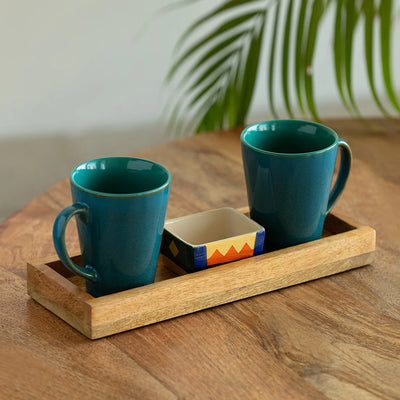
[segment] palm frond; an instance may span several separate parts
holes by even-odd
[[[194,35],[199,26],[206,22],[210,21],[218,23],[218,17],[223,20],[211,32],[202,36],[193,44],[183,51],[171,68],[167,77],[168,81],[174,80],[182,69],[186,67],[186,73],[179,79],[177,84],[180,89],[180,93],[176,99],[171,114],[176,122],[181,117],[190,115],[189,126],[190,130],[217,129],[222,128],[226,120],[231,127],[243,123],[248,111],[254,89],[257,72],[265,19],[265,8],[260,6],[262,2],[254,0],[250,1],[257,6],[244,11],[242,6],[249,1],[230,0],[222,5],[190,27],[186,34]],[[231,12],[240,7],[243,12],[239,16]]]
[[[344,80],[345,60],[344,55],[342,49],[344,43],[346,39],[342,21],[343,21],[344,5],[346,0],[337,0],[336,3],[335,17],[334,30],[334,41],[333,45],[334,53],[334,61],[336,84],[343,104],[351,114],[351,108],[349,104],[348,100],[345,94],[344,85]]]
[[[379,8],[380,22],[380,42],[381,52],[382,70],[383,78],[387,94],[390,101],[397,111],[400,112],[400,107],[395,93],[393,87],[391,69],[391,36],[393,12],[392,0],[381,0]]]
[[[224,3],[221,6],[214,9],[209,13],[204,16],[198,20],[193,24],[182,34],[175,47],[175,51],[176,50],[182,47],[184,43],[190,38],[191,34],[197,30],[202,25],[209,22],[210,20],[214,20],[219,15],[231,10],[240,8],[241,6],[245,6],[251,3],[259,2],[259,0],[232,0]]]
[[[276,114],[274,102],[274,88],[277,48],[276,42],[282,42],[281,71],[281,91],[284,101],[286,111],[290,117],[294,117],[293,106],[298,106],[303,116],[307,115],[306,106],[313,119],[319,119],[314,98],[314,84],[313,65],[317,39],[323,16],[328,8],[331,0],[303,0],[299,3],[288,0],[284,17],[281,22],[280,17],[280,9],[285,2],[278,2],[275,7],[275,19],[270,50],[270,61],[268,73],[268,96],[271,110]],[[279,24],[284,26],[279,32]],[[294,87],[294,96],[291,95]],[[297,12],[297,18],[293,15]]]
[[[313,79],[313,62],[316,44],[317,33],[320,26],[322,17],[327,8],[328,3],[322,0],[314,0],[312,5],[311,14],[309,20],[309,26],[305,49],[305,61],[304,79],[304,89],[308,107],[312,116],[315,120],[319,120],[318,112],[317,112],[314,98]]]
[[[389,113],[383,105],[378,95],[376,88],[374,68],[374,61],[373,57],[375,45],[374,38],[375,21],[376,21],[375,15],[376,15],[374,3],[374,0],[365,0],[362,7],[362,11],[365,20],[364,25],[364,37],[365,59],[366,65],[369,84],[371,91],[373,97],[376,104],[381,111],[384,116],[388,117]]]
[[[307,6],[308,0],[302,0],[300,6],[298,14],[296,34],[295,53],[295,73],[294,71],[295,79],[295,85],[297,101],[301,112],[304,117],[306,114],[303,98],[304,89],[303,91],[304,82],[304,78],[306,74],[306,68],[304,47],[307,39],[307,33],[305,24],[307,11]]]
[[[353,109],[356,114],[361,115],[355,101],[354,96],[352,85],[352,64],[353,51],[354,35],[356,26],[359,18],[360,12],[358,5],[359,1],[345,1],[345,16],[346,14],[345,31],[344,54],[345,62],[345,77],[346,87],[348,94],[348,98],[351,105]]]
[[[282,51],[282,91],[287,111],[290,117],[293,118],[294,116],[291,106],[289,91],[289,59],[290,51]],[[291,33],[292,22],[293,4],[293,0],[289,0],[287,6],[284,31],[283,36],[283,49],[289,49],[290,45]]]
[[[246,116],[248,112],[252,97],[256,80],[262,42],[265,23],[265,19],[263,15],[259,15],[259,17],[255,24],[251,33],[249,36],[247,48],[247,54],[244,54],[245,63],[243,69],[239,68],[237,69],[237,73],[235,81],[236,85],[235,86],[241,94],[239,98],[239,110],[236,121],[232,126],[237,126],[244,125]]]
[[[334,70],[334,77],[341,101],[349,113],[361,117],[354,87],[354,47],[361,27],[363,31],[365,69],[373,100],[384,115],[391,116],[380,97],[385,94],[395,112],[400,113],[400,105],[394,88],[391,64],[394,15],[400,11],[392,0],[220,0],[214,8],[196,20],[182,35],[175,48],[175,60],[165,79],[169,85],[175,84],[176,89],[168,107],[170,118],[170,129],[181,132],[195,132],[245,125],[254,93],[261,57],[264,50],[263,42],[267,41],[266,93],[269,111],[278,119],[276,94],[283,98],[285,110],[290,117],[295,117],[297,110],[306,118],[319,119],[319,112],[315,98],[316,91],[314,62],[318,49],[318,38],[321,25],[327,21],[333,25],[332,47]],[[334,17],[328,21],[325,17],[331,8]],[[178,0],[174,4],[190,4],[190,0]],[[383,83],[384,93],[378,93],[378,83]],[[266,35],[266,25],[271,27]]]
[[[197,54],[208,47],[210,43],[213,43],[213,41],[219,41],[225,37],[224,34],[228,34],[234,32],[239,29],[240,26],[248,21],[258,13],[256,12],[248,12],[250,13],[233,18],[222,24],[215,29],[209,34],[199,40],[182,54],[174,64],[170,70],[167,76],[167,80],[171,80],[177,72],[188,59],[193,56]]]
[[[280,10],[281,2],[277,2],[274,15],[274,22],[272,36],[270,42],[269,65],[267,75],[268,73],[268,85],[267,90],[268,92],[269,106],[273,116],[278,119],[278,114],[275,107],[274,87],[275,77],[275,68],[276,62],[275,64],[276,54],[276,45],[278,36],[278,32],[280,17]]]

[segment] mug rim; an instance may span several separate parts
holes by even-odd
[[[331,128],[318,122],[295,119],[278,119],[274,120],[268,120],[252,124],[246,127],[242,132],[240,136],[241,143],[246,146],[257,152],[262,154],[266,154],[279,157],[308,157],[317,155],[322,154],[331,150],[339,143],[339,137],[337,133]],[[270,125],[275,123],[277,124],[282,123],[299,123],[306,124],[314,126],[318,128],[323,129],[331,134],[334,138],[334,142],[330,145],[321,149],[307,152],[295,153],[276,152],[262,149],[251,144],[247,141],[245,137],[248,132],[253,128],[263,125]]]
[[[110,198],[125,198],[140,197],[157,193],[163,190],[169,186],[171,181],[171,173],[166,167],[161,164],[154,161],[142,158],[121,156],[115,156],[113,157],[102,157],[89,160],[82,163],[74,167],[70,174],[70,182],[76,189],[80,191],[97,197]],[[153,189],[135,193],[113,193],[97,191],[93,190],[81,185],[74,179],[74,175],[75,175],[79,168],[92,162],[98,162],[102,160],[113,160],[120,159],[136,161],[142,161],[147,162],[157,167],[166,172],[167,176],[166,181],[162,184]]]

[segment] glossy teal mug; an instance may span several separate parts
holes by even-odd
[[[298,120],[271,120],[248,126],[241,134],[241,144],[243,163],[251,218],[262,225],[266,231],[264,251],[268,251],[282,248],[318,239],[321,237],[325,218],[332,208],[343,190],[350,172],[352,157],[349,145],[338,137],[335,131],[328,127],[318,123]],[[340,164],[335,184],[331,188],[338,149],[341,151]]]
[[[161,242],[169,194],[171,174],[164,166],[148,160],[125,157],[110,157],[88,161],[74,168],[70,176],[70,181],[73,204],[61,211],[55,221],[53,229],[53,239],[56,250],[63,264],[74,273],[86,279],[87,292],[96,297],[152,283],[154,280]],[[79,266],[72,261],[68,254],[65,243],[65,232],[68,221],[75,215],[82,255],[83,267]]]

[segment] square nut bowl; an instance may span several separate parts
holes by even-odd
[[[161,252],[176,264],[188,272],[192,272],[225,263],[261,254],[263,250],[265,231],[263,227],[240,212],[230,207],[225,207],[165,221]]]

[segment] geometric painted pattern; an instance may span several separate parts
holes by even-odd
[[[174,241],[170,241],[172,242],[170,243],[169,248],[174,257],[176,257],[179,252],[179,251]]]
[[[194,272],[209,267],[257,255],[262,254],[265,235],[265,229],[258,231],[258,232],[218,241],[200,245],[190,245],[180,240],[176,240],[171,233],[165,230],[163,234],[163,238],[160,251],[188,272]]]
[[[207,263],[206,261],[207,266],[215,265],[233,261],[253,256],[256,238],[256,233],[251,233],[253,234],[243,235],[233,239],[231,238],[224,240],[213,242],[206,245],[207,251]]]

